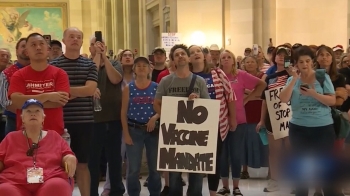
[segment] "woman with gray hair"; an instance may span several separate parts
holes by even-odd
[[[55,131],[47,130],[42,129],[45,117],[42,103],[34,99],[29,99],[23,104],[21,117],[23,124],[23,129],[19,131],[15,131],[8,134],[0,144],[0,191],[1,195],[21,196],[23,195],[42,196],[52,195],[71,196],[74,185],[71,179],[75,174],[77,159],[65,140]]]

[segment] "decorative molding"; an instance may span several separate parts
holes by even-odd
[[[158,18],[154,18],[153,17],[152,22],[153,27],[156,27],[160,25],[160,19]]]
[[[164,23],[171,21],[170,20],[170,6],[169,5],[165,5],[163,9],[163,15]]]
[[[146,3],[146,10],[150,10],[155,7],[159,5],[159,0],[153,0],[151,1]]]

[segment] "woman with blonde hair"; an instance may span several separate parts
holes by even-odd
[[[230,194],[229,183],[229,163],[230,161],[233,184],[233,196],[239,196],[243,195],[239,188],[239,182],[241,171],[244,143],[244,139],[247,129],[247,123],[244,105],[251,100],[260,95],[265,88],[266,84],[263,81],[256,77],[251,75],[244,71],[236,68],[235,56],[232,52],[228,50],[224,50],[220,56],[219,66],[224,72],[230,81],[231,87],[235,93],[236,97],[236,116],[237,128],[228,132],[227,136],[223,142],[223,145],[221,157],[221,176],[223,187],[216,195],[225,195]],[[250,94],[244,97],[245,89],[253,89]],[[230,159],[229,161],[228,156]]]
[[[208,63],[204,56],[204,53],[201,47],[195,45],[189,46],[190,58],[190,68],[193,73],[204,78],[206,82],[208,90],[209,96],[213,99],[220,100],[220,120],[218,126],[217,150],[216,169],[216,174],[208,174],[208,184],[210,196],[216,196],[216,192],[218,188],[220,179],[220,167],[221,163],[220,158],[222,147],[223,142],[227,136],[230,129],[232,130],[236,128],[235,109],[235,96],[230,85],[230,81],[229,80],[224,73],[222,69],[214,67],[212,64]]]

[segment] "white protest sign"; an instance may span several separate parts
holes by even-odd
[[[214,174],[216,166],[216,155],[218,131],[219,120],[220,100],[202,99],[196,99],[190,102],[188,98],[163,96],[162,101],[161,118],[159,135],[158,154],[157,169],[160,171],[167,171],[180,172],[197,173]]]
[[[277,139],[278,139],[286,137],[289,135],[289,122],[291,118],[292,114],[291,108],[290,106],[290,102],[286,103],[281,103],[279,96],[280,93],[284,87],[276,87],[265,91],[265,95],[267,106],[268,111],[270,118],[273,133],[275,141]]]
[[[161,36],[161,47],[165,49],[168,55],[170,53],[170,49],[175,45],[177,44],[181,44],[181,35],[178,33],[162,33]]]

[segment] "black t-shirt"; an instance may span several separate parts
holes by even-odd
[[[261,99],[266,100],[265,95],[265,91],[276,87],[280,87],[285,86],[286,83],[289,76],[288,72],[285,69],[284,71],[278,72],[277,72],[266,77],[265,81],[267,85],[261,96]],[[266,129],[270,132],[272,132],[272,128],[270,118],[269,113],[267,110],[265,117],[265,125]]]
[[[337,86],[339,87],[343,87],[347,84],[350,85],[350,68],[346,68],[348,67],[344,68],[343,68],[339,70],[339,73],[343,76],[345,84],[342,86]],[[350,99],[348,96],[348,99],[344,101],[343,105],[340,107],[339,108],[341,111],[346,112],[350,109]],[[336,88],[335,85],[334,88]]]
[[[164,69],[160,70],[153,69],[152,74],[152,80],[153,82],[157,82],[158,75],[163,71],[167,69],[166,66]]]

